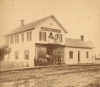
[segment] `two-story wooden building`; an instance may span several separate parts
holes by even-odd
[[[22,63],[23,66],[27,64],[27,66],[42,65],[54,65],[58,64],[59,60],[59,58],[61,58],[61,62],[67,64],[69,61],[69,56],[74,54],[72,52],[75,47],[71,46],[67,46],[68,44],[66,43],[73,43],[73,45],[76,41],[74,40],[75,42],[70,42],[70,40],[66,39],[65,38],[65,34],[68,33],[67,31],[55,17],[56,16],[51,15],[51,16],[46,17],[33,22],[28,24],[24,25],[24,20],[21,20],[21,26],[17,28],[5,35],[6,44],[10,46],[12,50],[10,53],[8,59],[6,55],[5,60],[6,61],[13,62],[15,63],[16,61],[19,66],[21,65],[18,63]],[[89,49],[89,50],[93,51],[93,46],[90,47],[88,44],[85,48]],[[83,48],[84,48],[82,44],[80,47]],[[74,61],[75,58],[70,60]],[[81,44],[85,42],[83,41],[82,41]],[[93,54],[91,53],[90,55],[92,56]],[[76,61],[79,61],[77,59],[76,57]],[[79,49],[78,49],[79,51],[81,50]],[[75,55],[80,55],[78,54],[77,54]],[[85,53],[84,55],[86,55]],[[72,61],[71,63],[73,63]],[[78,62],[74,62],[76,63]],[[87,53],[87,50],[86,51]],[[91,58],[90,59],[91,61]]]

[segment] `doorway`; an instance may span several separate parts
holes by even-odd
[[[61,61],[60,62],[63,63],[63,48],[53,47],[48,47],[47,50],[47,54],[51,56],[50,57],[51,63],[50,64],[54,65],[58,65],[59,64],[59,60],[61,59]]]
[[[80,51],[78,51],[78,62],[80,62]]]
[[[51,65],[55,65],[55,48],[51,47],[48,47],[47,49],[47,53],[49,56],[49,60],[48,64]]]

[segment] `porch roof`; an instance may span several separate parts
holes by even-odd
[[[48,46],[51,47],[65,47],[65,45],[58,44],[48,43],[47,44],[41,43],[35,43],[35,45],[47,46],[48,48]]]

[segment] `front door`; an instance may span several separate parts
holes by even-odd
[[[80,62],[80,51],[78,51],[78,62]]]

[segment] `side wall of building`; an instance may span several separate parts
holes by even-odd
[[[11,49],[10,55],[6,55],[5,58],[5,62],[11,62],[16,63],[20,64],[18,63],[23,63],[23,65],[34,66],[34,62],[35,52],[35,44],[34,39],[35,41],[34,37],[35,39],[34,34],[35,33],[34,30],[30,30],[30,31],[23,32],[16,35],[19,35],[19,42],[17,43],[15,43],[15,35],[17,34],[11,35],[12,37],[13,35],[13,41],[14,43],[13,44],[9,44],[9,45]],[[27,32],[31,32],[32,34],[32,40],[31,41],[27,41]],[[29,59],[25,59],[25,50],[28,50],[29,52]],[[15,58],[15,54],[16,50],[18,53],[18,59]],[[22,43],[22,34],[24,34],[24,40]],[[10,35],[9,37],[10,39]]]
[[[71,64],[84,63],[93,63],[95,56],[94,58],[94,54],[93,49],[89,49],[79,48],[71,48],[65,47],[65,56],[64,54],[65,58],[65,64]],[[68,52],[72,51],[73,53],[73,58],[70,58],[70,53]],[[78,52],[80,52],[80,60],[78,62]],[[86,52],[88,52],[88,58],[86,58]]]

